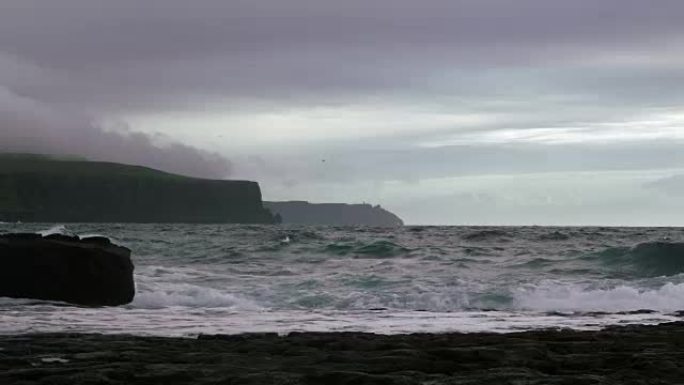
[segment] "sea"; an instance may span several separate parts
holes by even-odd
[[[63,332],[192,337],[202,334],[232,334],[252,332],[335,331],[356,331],[389,334],[427,332],[487,332],[504,333],[535,329],[599,329],[608,325],[651,324],[679,320],[684,316],[684,238],[684,228],[550,227],[433,227],[409,226],[394,228],[264,225],[118,224],[0,224],[0,232],[29,232],[104,236],[132,250],[137,294],[131,304],[118,307],[84,307],[36,300],[0,298],[0,334]]]

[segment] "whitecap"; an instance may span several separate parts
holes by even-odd
[[[212,288],[188,284],[166,284],[147,289],[141,292],[137,293],[131,306],[135,308],[158,309],[172,307],[211,308],[227,308],[233,310],[260,310],[262,307],[247,299],[237,295]]]
[[[69,232],[66,227],[67,226],[59,224],[51,227],[45,230],[38,231],[37,233],[42,235],[43,237],[54,234],[68,234]]]
[[[516,307],[529,310],[562,311],[613,312],[647,309],[662,311],[675,311],[681,309],[684,302],[684,283],[677,284],[669,282],[658,288],[642,288],[630,286],[625,284],[603,289],[595,289],[577,284],[564,284],[549,282],[543,282],[542,284],[519,289],[514,294]]]

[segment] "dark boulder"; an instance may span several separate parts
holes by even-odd
[[[130,257],[131,251],[127,248],[115,245],[99,237],[81,240],[77,237],[51,235],[44,237],[34,234],[0,234],[0,297],[27,298],[60,301],[89,306],[113,306],[126,304],[132,302],[135,292],[133,274],[133,265]]]

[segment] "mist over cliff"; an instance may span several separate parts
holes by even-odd
[[[0,84],[0,153],[34,153],[60,155],[79,156],[95,161],[106,161],[141,165],[161,170],[195,177],[216,178],[227,178],[231,170],[231,163],[223,156],[171,140],[165,136],[148,134],[129,130],[123,125],[107,130],[87,116],[66,107],[20,96]]]

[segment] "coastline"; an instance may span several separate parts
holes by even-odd
[[[0,335],[0,383],[15,384],[287,384],[637,384],[676,384],[684,380],[684,322],[673,322],[653,326],[635,325],[608,327],[599,331],[543,330],[504,334],[488,333],[462,333],[385,335],[358,333],[292,333],[282,337],[274,333],[206,336],[195,338],[145,337],[126,335],[75,334]]]

